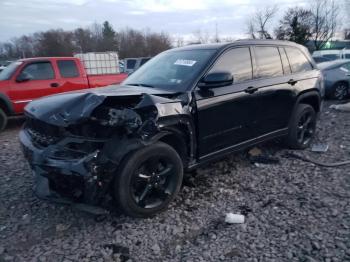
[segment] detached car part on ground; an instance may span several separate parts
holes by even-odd
[[[198,45],[169,50],[152,59],[120,85],[52,96],[32,102],[26,108],[26,123],[19,135],[24,153],[32,168],[35,178],[35,192],[42,198],[104,207],[109,203],[116,203],[121,210],[130,216],[141,217],[152,216],[165,209],[180,190],[184,171],[194,169],[213,160],[233,152],[273,138],[284,137],[290,147],[301,149],[308,147],[314,135],[317,116],[320,110],[323,90],[321,75],[305,48],[288,42],[270,41],[238,41],[231,44]]]

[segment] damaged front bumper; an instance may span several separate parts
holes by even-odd
[[[23,152],[31,167],[35,178],[34,189],[35,194],[40,198],[63,203],[80,203],[88,205],[99,206],[105,199],[109,184],[112,179],[113,175],[106,176],[106,173],[102,174],[101,166],[96,163],[101,162],[99,149],[105,142],[104,140],[90,139],[75,137],[67,137],[56,143],[45,147],[38,146],[33,139],[33,135],[27,128],[20,131],[19,136]],[[78,144],[89,143],[93,144],[96,149],[89,152],[80,152],[77,150],[69,149],[70,145]],[[106,160],[106,167],[108,163]]]

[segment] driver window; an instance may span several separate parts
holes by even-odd
[[[22,72],[21,74],[26,74],[30,76],[32,80],[43,80],[54,79],[54,72],[52,66],[50,62],[38,62],[36,63],[32,63],[26,66]]]
[[[210,71],[210,73],[216,72],[225,71],[231,72],[234,78],[234,83],[238,83],[246,81],[252,79],[253,75],[252,67],[250,50],[246,47],[247,48],[236,48],[228,51],[223,54],[216,62],[214,66]]]

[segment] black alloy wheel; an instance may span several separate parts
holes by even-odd
[[[117,202],[124,213],[130,216],[137,217],[148,217],[153,216],[166,209],[169,204],[175,197],[179,191],[182,183],[183,173],[183,167],[181,159],[178,154],[173,148],[163,142],[158,142],[154,144],[141,149],[129,155],[122,163],[120,173],[117,175],[114,189]]]
[[[299,104],[294,111],[290,121],[288,135],[286,141],[289,147],[293,149],[304,149],[310,146],[315,135],[317,122],[316,113],[314,109],[311,105],[305,104]]]
[[[315,121],[313,112],[309,111],[305,111],[305,112],[300,118],[297,129],[297,137],[298,143],[302,145],[306,145],[310,144],[311,141],[314,136],[315,130]]]

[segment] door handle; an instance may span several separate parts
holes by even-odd
[[[245,89],[246,94],[247,93],[252,94],[258,90],[260,88],[251,86]]]
[[[292,79],[291,79],[287,82],[287,83],[293,86],[299,81]]]
[[[51,83],[50,86],[53,87],[59,87],[59,84],[57,83]]]

